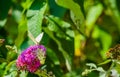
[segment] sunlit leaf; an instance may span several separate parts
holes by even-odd
[[[42,27],[42,22],[46,8],[47,8],[47,4],[45,2],[41,1],[34,1],[27,13],[27,17],[28,21],[27,26],[28,24],[28,31],[30,31],[35,38],[41,33],[42,28],[41,25]]]
[[[100,53],[101,53],[101,56],[105,59],[106,58],[106,54],[105,54],[108,50],[111,44],[112,40],[112,38],[108,33],[96,26],[93,32],[93,38],[101,39],[100,40],[103,47]]]
[[[18,26],[18,35],[15,41],[15,45],[19,48],[23,41],[24,41],[24,37],[27,30],[27,20],[25,15],[23,13],[22,18]]]
[[[91,7],[88,12],[87,15],[86,20],[87,34],[88,36],[90,32],[93,28],[94,26],[94,25],[98,18],[102,13],[103,9],[103,7],[100,3],[96,5]]]
[[[18,10],[14,10],[12,14],[13,16],[13,17],[17,23],[19,23],[21,19],[21,14],[22,12]]]
[[[59,0],[55,0],[57,4],[68,9],[70,9],[72,14],[73,14],[71,18],[72,18],[74,23],[78,26],[81,26],[79,25],[83,24],[84,20],[84,17],[82,11],[81,13],[81,9],[79,5],[72,0],[62,0],[64,1]]]
[[[23,1],[21,4],[24,9],[29,9],[34,0],[25,0],[27,1]]]
[[[3,19],[5,20],[0,20],[0,26],[2,26],[2,28],[5,24],[7,20],[8,19]]]

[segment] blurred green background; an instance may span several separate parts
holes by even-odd
[[[92,64],[86,66],[86,63],[94,63],[93,67],[98,64],[103,62],[107,59],[106,54],[106,53],[110,48],[115,46],[115,45],[120,43],[120,0],[0,0],[0,77],[39,77],[36,75],[31,73],[21,72],[19,73],[15,65],[15,61],[17,57],[22,51],[23,50],[31,45],[34,45],[34,43],[30,38],[28,35],[28,30],[32,34],[35,39],[42,31],[44,34],[40,43],[41,44],[45,45],[47,49],[47,56],[45,64],[46,66],[47,71],[52,71],[56,77],[83,77],[82,73],[88,66],[92,66]],[[99,73],[104,70],[102,70],[95,69],[98,71],[93,71],[91,72],[87,75],[84,77],[106,77]],[[109,68],[111,63],[107,63],[107,64],[101,66],[106,72]],[[119,75],[120,70],[118,71],[117,69]]]

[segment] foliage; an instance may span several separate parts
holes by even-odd
[[[119,44],[117,50],[114,46],[119,43],[120,37],[120,4],[119,6],[120,1],[118,0],[1,0],[0,3],[0,77],[38,77],[37,72],[36,74],[24,71],[18,71],[15,63],[18,56],[22,51],[32,45],[37,44],[37,43],[42,44],[46,47],[47,51],[46,55],[47,55],[45,63],[40,69],[45,69],[47,73],[52,71],[53,75],[57,77],[83,77],[81,76],[90,77],[108,77],[110,76],[115,77],[119,77],[120,71],[119,54],[120,49],[119,48]],[[113,50],[111,53],[109,49],[113,46]],[[110,56],[107,59],[106,53]]]

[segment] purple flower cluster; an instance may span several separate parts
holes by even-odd
[[[18,57],[17,62],[16,60],[16,65],[19,70],[27,70],[31,72],[35,72],[43,63],[44,60],[46,56],[46,48],[42,45],[35,45],[31,46],[22,52]]]

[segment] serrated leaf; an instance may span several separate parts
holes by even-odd
[[[42,22],[45,11],[47,7],[47,4],[42,1],[35,1],[31,6],[27,13],[28,23],[27,22],[28,26],[28,31],[30,31],[35,38],[41,33],[42,28],[41,25],[42,27]]]

